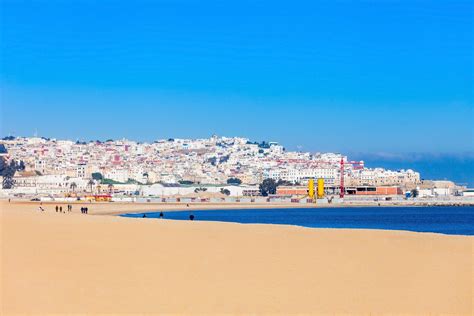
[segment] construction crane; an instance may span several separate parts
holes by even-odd
[[[344,181],[345,181],[344,177],[345,165],[351,165],[356,169],[363,169],[364,167],[364,161],[344,161],[344,157],[341,157],[341,159],[339,163],[340,167],[340,198],[344,198],[345,192],[345,186]],[[311,165],[317,165],[315,166],[322,164],[331,165],[333,166],[338,164],[337,161],[316,160],[311,163]],[[308,182],[308,196],[312,198],[314,197],[314,180],[313,178],[312,183]],[[306,164],[306,161],[301,161],[301,163],[305,162]]]
[[[365,166],[363,161],[344,161],[344,158],[342,157],[339,164],[340,166],[340,187],[339,185],[340,191],[340,198],[344,198],[345,193],[344,174],[345,169],[345,165],[350,165],[354,166],[354,169],[361,169]],[[321,164],[326,164],[335,165],[336,163],[335,161],[331,161],[317,160],[315,163],[316,165]]]
[[[350,165],[354,166],[357,165],[358,167],[358,169],[360,169],[364,167],[364,162],[362,161],[350,161],[344,162],[344,160],[345,159],[341,158],[340,165],[340,198],[344,198],[345,193],[344,178],[344,166],[346,165]]]

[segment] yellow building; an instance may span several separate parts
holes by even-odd
[[[310,198],[314,198],[315,194],[314,179],[310,179],[308,182],[308,195]]]
[[[324,196],[324,179],[320,178],[317,181],[317,198],[323,198]]]

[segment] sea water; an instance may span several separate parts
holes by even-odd
[[[474,235],[474,207],[470,206],[458,207],[445,207],[438,206],[434,207],[342,207],[320,208],[251,209],[239,210],[193,210],[168,212],[163,211],[165,219],[178,220],[189,220],[190,214],[194,215],[194,221],[214,221],[244,223],[275,224],[293,225],[316,228],[341,228],[364,229],[405,230],[419,232],[427,232],[462,235]],[[160,212],[150,212],[145,215],[150,220],[159,219]],[[130,217],[143,217],[144,212],[139,214],[126,214],[121,216]]]

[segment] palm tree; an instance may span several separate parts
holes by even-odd
[[[94,179],[90,179],[87,185],[90,187],[90,191],[92,194],[93,188],[93,187],[95,183],[93,180]]]
[[[76,187],[77,189],[77,184],[74,182],[73,181],[70,185],[71,190],[74,192],[75,192]]]
[[[114,185],[112,184],[110,184],[108,185],[109,193],[113,193]]]

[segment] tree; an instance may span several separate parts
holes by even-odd
[[[11,160],[9,166],[10,169],[15,171],[18,169],[17,162],[16,164],[15,160]]]
[[[228,155],[222,157],[220,157],[219,162],[219,163],[223,163],[227,162],[230,156]]]
[[[207,162],[211,163],[211,165],[216,166],[217,162],[217,158],[215,157],[210,157],[212,158],[208,158]]]
[[[21,170],[21,164],[16,164],[15,160],[11,160],[8,164],[4,157],[0,157],[0,176],[2,176],[3,177],[2,186],[3,189],[9,189],[13,188],[14,184],[14,182],[13,178],[17,170]]]
[[[97,180],[99,181],[103,179],[103,175],[99,172],[96,172],[92,173],[92,179]]]
[[[74,193],[77,187],[77,184],[74,182],[73,181],[70,185],[71,190],[72,190]]]
[[[0,154],[7,154],[8,152],[4,144],[0,144]]]
[[[0,175],[3,176],[4,176],[5,171],[8,166],[4,157],[0,157]]]
[[[92,194],[93,188],[93,187],[95,183],[93,179],[90,179],[87,185],[90,187],[90,191]]]
[[[268,142],[264,141],[262,141],[259,145],[260,148],[264,148],[266,149],[270,148],[270,144]]]
[[[231,178],[227,179],[227,184],[234,184],[239,185],[243,182],[240,179],[236,178]]]
[[[259,189],[262,196],[267,196],[271,194],[276,194],[276,192],[277,184],[275,180],[268,178],[264,180],[263,181],[259,186]]]
[[[20,161],[17,166],[17,170],[20,171],[25,171],[26,167],[24,161],[20,160]]]
[[[125,184],[122,182],[116,181],[111,179],[105,178],[101,181],[101,184]]]
[[[221,193],[228,196],[231,194],[230,190],[222,188],[221,187],[220,193]]]
[[[416,189],[411,190],[410,195],[413,199],[414,198],[418,197],[419,193],[418,189],[414,188]]]
[[[12,189],[14,186],[14,182],[13,177],[6,176],[3,178],[2,185],[3,189]]]

